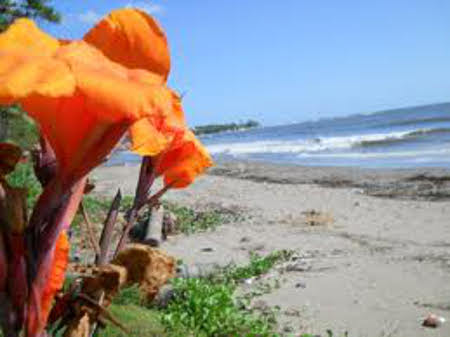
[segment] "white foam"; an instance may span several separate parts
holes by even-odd
[[[226,154],[237,155],[267,153],[291,153],[295,154],[308,153],[315,153],[330,150],[338,150],[347,149],[366,142],[375,142],[379,141],[401,139],[418,130],[411,130],[409,131],[361,135],[337,137],[327,137],[315,139],[301,140],[290,140],[282,141],[274,140],[247,142],[228,143],[209,145],[208,150],[213,154]]]
[[[450,153],[450,149],[429,149],[431,150],[409,151],[402,151],[380,152],[366,152],[330,153],[322,153],[310,154],[306,153],[300,154],[296,157],[303,158],[307,158],[311,157],[320,158],[326,158],[349,159],[353,158],[357,159],[386,158],[414,158],[415,156],[417,162],[424,161],[428,161],[430,157],[441,156],[444,161]],[[450,156],[448,158],[450,161]]]

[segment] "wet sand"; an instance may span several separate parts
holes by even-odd
[[[190,264],[199,264],[239,262],[247,260],[251,251],[263,254],[280,249],[297,250],[299,258],[293,267],[274,271],[266,277],[279,279],[280,287],[258,298],[259,303],[281,307],[280,326],[291,326],[295,332],[323,333],[327,329],[332,329],[336,334],[348,331],[350,336],[450,336],[450,321],[434,331],[421,327],[421,320],[430,312],[450,318],[450,172],[442,169],[392,170],[365,170],[350,168],[314,168],[239,162],[229,162],[218,165],[188,189],[170,192],[166,198],[198,208],[211,207],[230,209],[241,214],[241,218],[212,232],[170,238],[162,247]],[[114,194],[119,184],[125,194],[133,194],[139,167],[102,167],[94,174],[98,178],[97,193]],[[324,214],[331,220],[321,224],[310,223],[305,212],[312,210]]]

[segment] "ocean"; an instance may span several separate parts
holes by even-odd
[[[387,168],[450,167],[450,103],[444,103],[365,114],[285,125],[264,127],[234,132],[226,132],[202,136],[201,139],[215,159],[224,160],[248,160],[278,163],[317,166],[354,166],[368,168]],[[131,154],[123,153],[115,157],[114,162],[132,161],[139,160]]]

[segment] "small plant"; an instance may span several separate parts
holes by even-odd
[[[174,293],[173,299],[163,311],[161,318],[168,331],[174,336],[185,335],[187,330],[191,335],[203,337],[248,336],[280,336],[273,332],[276,322],[274,310],[262,313],[255,313],[248,310],[244,302],[249,300],[245,298],[239,298],[234,295],[238,283],[245,279],[260,276],[268,272],[275,264],[290,258],[292,251],[275,251],[267,256],[252,255],[249,263],[244,266],[237,266],[231,265],[220,269],[211,276],[204,278],[176,279],[173,281]]]
[[[181,232],[185,234],[191,234],[195,233],[214,229],[224,222],[222,215],[219,211],[215,210],[210,210],[199,212],[197,212],[191,208],[177,205],[172,203],[164,203],[164,207],[174,214],[177,219],[177,229]]]
[[[235,289],[233,285],[225,283],[215,283],[210,280],[192,278],[194,279],[175,279],[173,283],[175,294],[174,298],[163,312],[162,321],[168,330],[175,335],[178,332],[189,332],[192,336],[205,337],[245,336],[249,337],[254,336],[266,337],[279,335],[272,332],[274,323],[273,319],[260,315],[258,316],[238,307],[235,302],[233,295]]]
[[[249,264],[245,266],[229,266],[218,273],[212,277],[221,278],[225,280],[225,282],[239,282],[243,280],[262,275],[266,273],[273,268],[275,264],[287,260],[293,255],[293,251],[287,250],[279,250],[271,253],[266,256],[261,256],[257,254],[253,254],[251,255]]]

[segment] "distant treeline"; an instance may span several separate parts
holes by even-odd
[[[234,131],[244,129],[259,127],[260,123],[256,121],[252,120],[248,120],[247,122],[234,123],[222,124],[210,124],[201,126],[197,126],[193,128],[193,132],[198,135],[216,133],[226,131]]]

